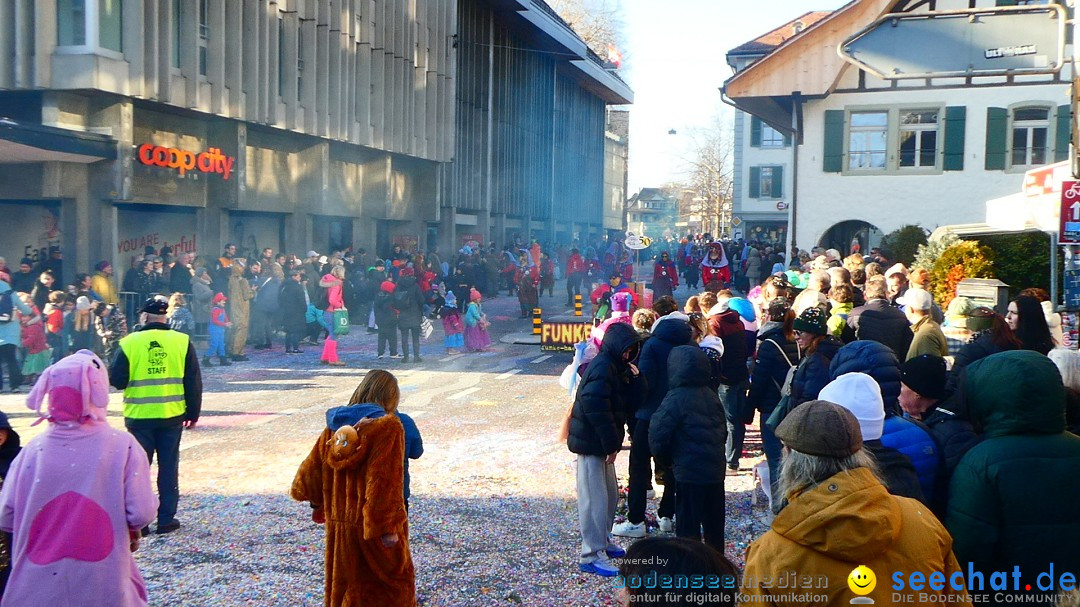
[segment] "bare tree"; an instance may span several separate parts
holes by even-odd
[[[610,8],[608,0],[551,0],[549,4],[574,30],[586,43],[589,47],[602,58],[607,58],[609,45],[625,53],[625,28],[619,11],[614,2],[609,3],[614,7]],[[625,64],[625,55],[622,62]]]
[[[688,213],[701,216],[702,230],[715,236],[722,234],[731,234],[731,216],[733,192],[733,161],[734,157],[733,138],[730,127],[725,124],[718,111],[707,127],[694,129],[688,133],[692,143],[689,155],[682,158],[684,165],[684,180],[688,189],[693,191],[694,195],[684,207]]]

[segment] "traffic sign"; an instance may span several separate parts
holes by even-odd
[[[1080,181],[1066,181],[1062,183],[1059,234],[1058,240],[1059,244],[1080,244]]]
[[[1057,73],[1065,62],[1066,9],[1056,4],[1038,5],[961,10],[887,14],[842,42],[836,50],[843,59],[882,79],[912,79]]]
[[[733,216],[731,220],[731,224],[736,227],[737,227],[741,225],[743,221],[740,217],[737,216]]]

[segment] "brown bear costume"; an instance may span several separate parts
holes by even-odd
[[[326,427],[298,470],[291,488],[291,497],[323,509],[326,529],[326,572],[324,604],[328,607],[413,607],[415,603],[415,580],[408,540],[408,520],[403,498],[404,432],[402,424],[395,414],[365,420],[355,426],[345,426],[336,432]],[[396,533],[399,542],[389,547],[382,545],[381,536]]]

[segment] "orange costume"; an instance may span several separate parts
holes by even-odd
[[[291,487],[291,496],[298,501],[306,501],[323,510],[326,529],[326,571],[324,604],[328,607],[388,606],[411,607],[415,605],[415,575],[408,542],[408,523],[403,494],[405,447],[403,426],[396,415],[387,415],[370,420],[365,419],[354,426],[344,426],[336,431],[326,427],[298,470]],[[390,547],[385,547],[380,538],[389,534],[397,534],[398,542]]]

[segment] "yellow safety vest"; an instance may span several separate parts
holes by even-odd
[[[186,410],[183,380],[189,341],[188,335],[172,330],[152,329],[135,332],[122,339],[119,344],[129,363],[129,380],[124,392],[124,417],[132,419],[166,419],[182,416]]]

